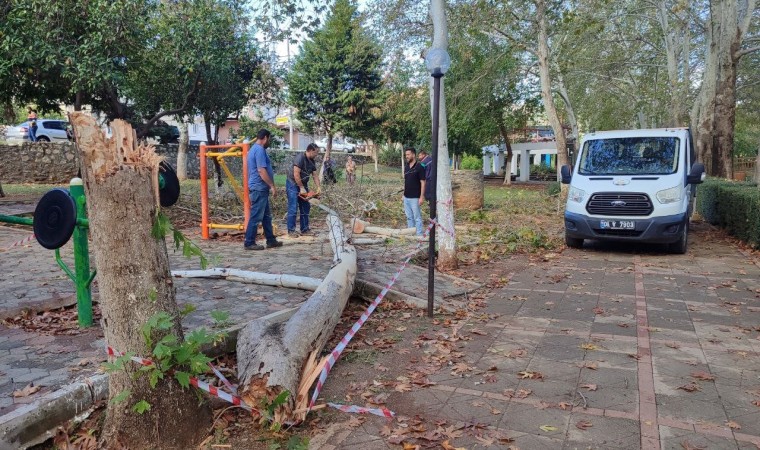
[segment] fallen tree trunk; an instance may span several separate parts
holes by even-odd
[[[357,218],[351,220],[351,228],[355,234],[369,233],[387,236],[397,236],[412,235],[416,234],[416,229],[412,228],[398,229],[373,226],[367,222]]]
[[[286,274],[273,274],[226,268],[213,268],[204,270],[173,270],[171,273],[174,278],[223,278],[232,281],[236,281],[247,283],[315,291],[323,280],[314,278],[302,276]]]
[[[307,372],[313,377],[315,356],[320,353],[336,326],[353,290],[357,269],[357,256],[354,247],[347,243],[341,222],[336,215],[330,214],[327,218],[331,245],[333,249],[335,265],[329,272],[317,289],[293,317],[283,324],[268,325],[259,321],[252,321],[240,331],[237,346],[239,391],[243,399],[251,406],[270,405],[284,390],[290,394],[285,402],[275,408],[273,420],[280,423],[301,419],[304,412],[294,413],[298,404],[303,405],[307,394],[302,391],[302,374]],[[303,384],[311,384],[311,380],[306,380]]]

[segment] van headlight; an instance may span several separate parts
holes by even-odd
[[[579,203],[582,203],[585,197],[586,192],[582,190],[575,187],[570,187],[568,194],[568,198],[571,202],[572,201]]]
[[[663,204],[667,204],[677,202],[681,200],[682,196],[682,189],[680,185],[678,185],[668,189],[662,190],[656,193],[656,196],[659,202]]]

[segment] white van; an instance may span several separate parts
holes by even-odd
[[[704,165],[696,162],[690,130],[686,128],[670,128],[593,132],[584,136],[575,166],[562,166],[561,171],[562,183],[570,185],[565,213],[565,240],[568,247],[581,248],[585,239],[615,241],[625,241],[668,244],[670,252],[683,254],[687,252],[689,221],[693,209],[696,184],[701,183],[705,178]]]

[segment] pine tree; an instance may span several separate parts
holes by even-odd
[[[326,158],[331,153],[333,138],[337,133],[367,135],[370,129],[378,125],[380,116],[377,111],[381,102],[382,79],[380,71],[381,53],[377,44],[361,25],[361,18],[353,0],[337,0],[323,27],[314,32],[310,39],[304,42],[291,72],[287,78],[290,104],[297,109],[297,117],[309,131],[324,132],[327,136]]]

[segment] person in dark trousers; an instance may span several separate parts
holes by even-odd
[[[421,150],[419,152],[418,158],[425,172],[425,181],[426,179],[424,194],[424,199],[429,201],[431,197],[432,181],[432,167],[431,165],[432,161],[432,157],[425,152],[427,151]]]
[[[305,152],[299,154],[294,158],[293,165],[287,173],[286,189],[288,206],[287,221],[288,235],[294,237],[313,234],[309,226],[310,203],[305,199],[301,197],[306,195],[309,191],[308,183],[313,177],[316,187],[316,192],[319,192],[320,186],[319,178],[316,172],[316,167],[315,160],[319,152],[318,146],[312,143],[308,145]],[[300,232],[296,231],[296,216],[300,211]]]
[[[28,107],[28,113],[27,120],[29,125],[28,128],[28,135],[31,142],[37,142],[36,134],[38,127],[36,122],[37,120],[37,113],[35,109]]]
[[[415,148],[410,147],[405,149],[405,153],[406,163],[404,173],[404,187],[403,200],[404,208],[407,219],[407,224],[408,228],[416,228],[416,234],[421,237],[423,234],[421,211],[420,207],[424,201],[423,194],[426,185],[424,169],[417,159]]]
[[[244,249],[249,250],[263,250],[265,246],[255,243],[258,225],[261,222],[266,240],[266,248],[281,247],[282,243],[276,240],[273,231],[269,195],[276,196],[273,168],[269,156],[266,151],[271,141],[271,132],[263,128],[257,134],[257,139],[247,156],[249,197],[251,204],[251,211],[245,236]]]
[[[327,184],[333,184],[337,183],[337,179],[334,168],[334,164],[331,158],[325,157],[323,164],[325,168],[324,171],[324,182]]]

